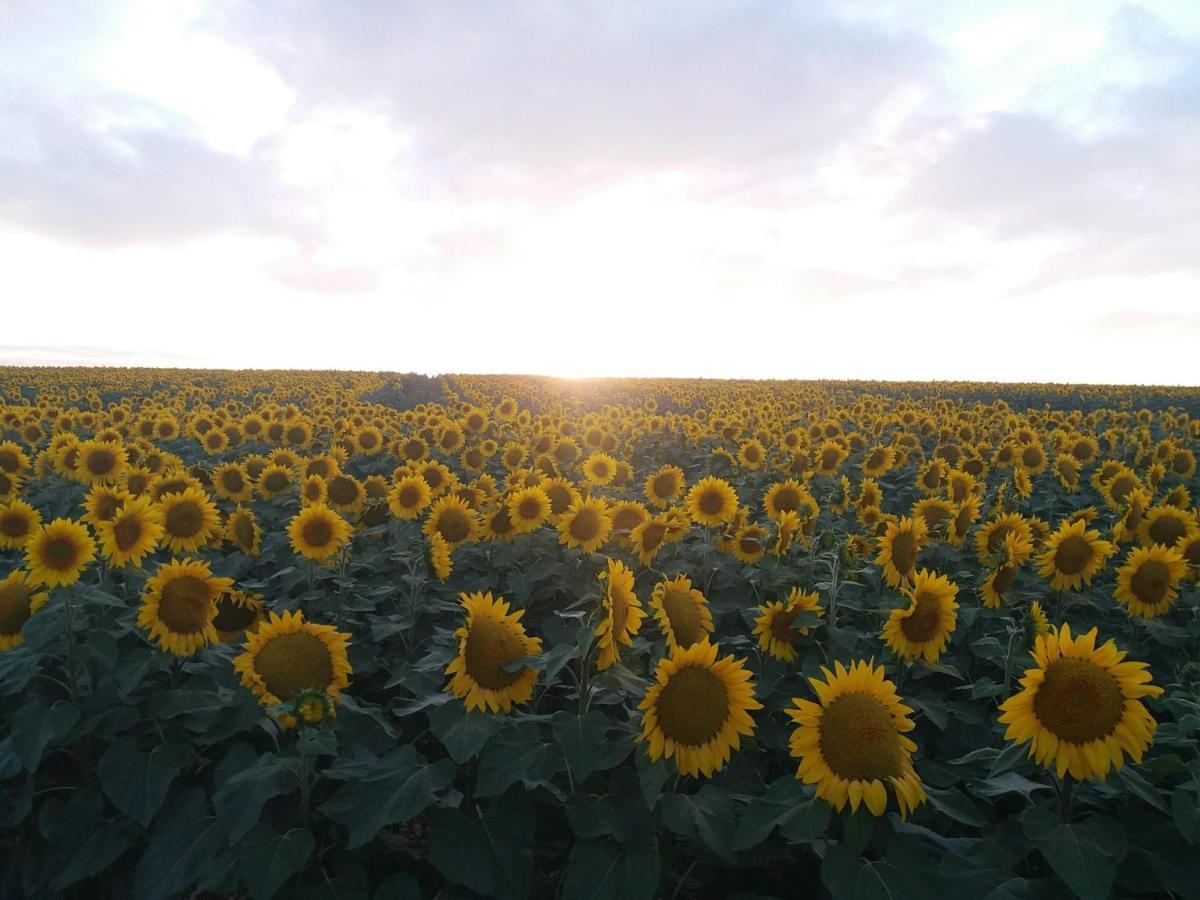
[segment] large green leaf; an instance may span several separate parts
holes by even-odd
[[[276,834],[268,825],[258,825],[247,837],[241,849],[240,874],[255,900],[270,900],[290,877],[303,870],[315,846],[313,835],[305,828],[293,828],[283,835]]]
[[[482,753],[476,781],[476,794],[481,797],[491,797],[500,795],[517,782],[546,783],[565,766],[561,749],[553,743],[545,740],[537,724],[530,722],[517,722],[497,734]]]
[[[62,701],[49,708],[38,700],[25,703],[13,717],[10,737],[12,749],[26,771],[32,772],[36,770],[47,748],[59,742],[70,733],[80,717],[80,709],[74,704]]]
[[[134,875],[134,895],[137,900],[157,900],[176,896],[194,883],[225,843],[225,835],[216,817],[209,814],[204,794],[198,789],[192,789],[168,804],[171,810],[157,822],[149,844],[139,859]]]
[[[139,751],[135,740],[127,736],[111,743],[100,759],[97,770],[104,793],[114,805],[144,828],[148,827],[151,821],[160,808],[172,783],[191,754],[190,748],[183,745],[171,743],[156,746],[148,752]]]
[[[237,842],[257,824],[265,804],[274,797],[298,789],[298,782],[295,774],[274,754],[266,753],[243,770],[229,775],[216,791],[212,799],[221,825],[231,842]]]
[[[706,784],[695,794],[667,794],[661,799],[663,822],[675,833],[685,838],[698,837],[706,847],[726,862],[732,864],[734,857],[734,832],[736,828],[736,803],[731,795],[715,785]]]
[[[463,703],[459,701],[427,710],[427,716],[431,731],[443,744],[451,758],[460,765],[475,756],[487,742],[505,723],[504,717],[478,711],[468,713]]]
[[[403,747],[383,758],[370,774],[358,779],[348,781],[320,808],[330,819],[349,828],[347,847],[353,849],[371,841],[385,826],[410,820],[424,810],[433,800],[435,795],[450,785],[456,774],[455,766],[447,759],[429,763],[408,747]]]
[[[844,845],[836,845],[829,848],[822,862],[821,873],[822,882],[836,900],[913,900],[928,896],[924,873],[919,870],[909,870],[887,860],[868,862]]]
[[[789,840],[804,840],[799,836],[811,831],[814,838],[828,825],[831,810],[827,804],[812,802],[802,784],[795,777],[783,776],[770,784],[762,796],[753,799],[743,812],[736,829],[732,846],[734,850],[744,850],[758,845],[777,827],[783,828],[796,820],[801,820],[805,825],[794,830]]]
[[[468,812],[453,810],[437,810],[431,815],[428,836],[430,860],[447,878],[480,894],[505,900],[529,897],[534,863],[532,853],[534,822],[525,804],[518,800],[508,802],[502,798],[491,803],[487,809],[476,807]]]
[[[655,897],[659,885],[660,865],[657,850],[653,847],[632,847],[602,840],[578,840],[573,847],[568,861],[563,890],[564,900],[650,900]]]
[[[1172,817],[1180,833],[1188,843],[1194,844],[1200,843],[1200,803],[1197,798],[1196,792],[1184,786],[1180,786],[1172,793],[1171,804]]]
[[[573,778],[578,786],[594,771],[600,767],[606,746],[605,738],[609,722],[603,713],[593,710],[585,716],[579,716],[566,711],[557,712],[552,719],[551,725],[554,736],[560,745]]]
[[[1127,848],[1124,831],[1114,820],[1096,815],[1081,824],[1060,824],[1048,833],[1036,840],[1037,846],[1053,870],[1080,900],[1098,900],[1109,896],[1118,862],[1123,859]]]

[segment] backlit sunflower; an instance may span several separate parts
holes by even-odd
[[[344,518],[324,504],[313,504],[305,507],[289,521],[287,532],[294,552],[309,559],[319,561],[327,559],[337,553],[350,538],[351,526]]]
[[[686,499],[686,508],[691,519],[698,524],[709,526],[719,525],[732,519],[738,508],[738,497],[732,486],[725,480],[709,475],[696,484],[688,491]]]
[[[168,493],[158,502],[164,529],[163,544],[175,552],[194,552],[207,543],[220,529],[220,516],[217,508],[202,488],[190,487],[179,493]]]
[[[1166,613],[1178,597],[1178,584],[1187,572],[1187,564],[1180,550],[1159,545],[1133,549],[1116,573],[1116,586],[1114,597],[1132,616],[1149,619],[1159,617]]]
[[[863,802],[874,816],[883,816],[887,806],[887,785],[891,786],[902,819],[926,800],[926,794],[911,762],[911,755],[917,745],[905,735],[915,727],[909,716],[913,710],[902,703],[893,683],[885,678],[884,667],[859,659],[847,669],[837,661],[833,672],[822,666],[824,680],[809,678],[819,702],[793,698],[793,707],[786,712],[797,726],[790,739],[790,754],[800,760],[796,776],[807,784],[816,784],[816,795],[840,811],[849,802],[854,812]]]
[[[518,533],[529,533],[540,527],[551,515],[551,502],[545,491],[538,487],[525,487],[513,492],[506,501],[510,516]]]
[[[1021,680],[1022,690],[1002,703],[1000,721],[1008,726],[1004,738],[1016,744],[1030,743],[1028,755],[1040,765],[1054,768],[1060,778],[1068,773],[1076,779],[1106,778],[1110,770],[1122,768],[1126,754],[1139,763],[1153,740],[1157,724],[1140,700],[1161,695],[1162,689],[1152,684],[1147,663],[1125,660],[1126,652],[1118,650],[1112,639],[1096,649],[1097,628],[1073,639],[1068,623],[1060,628],[1037,637],[1033,654],[1037,666],[1026,670]]]
[[[740,748],[740,739],[753,733],[755,725],[749,712],[763,707],[754,697],[754,684],[743,660],[728,656],[717,658],[718,647],[705,641],[686,648],[674,648],[670,656],[659,661],[653,682],[639,705],[643,715],[639,741],[648,742],[647,755],[654,762],[665,756],[674,760],[676,770],[683,775],[710,777],[727,763],[733,750]]]
[[[349,636],[336,630],[333,626],[305,621],[303,615],[298,612],[286,612],[281,616],[273,612],[255,629],[249,632],[241,653],[233,661],[234,670],[239,673],[243,685],[252,691],[263,707],[275,707],[291,701],[304,691],[317,691],[335,699],[348,684],[351,671],[347,651]]]
[[[598,575],[603,590],[601,616],[595,632],[599,653],[596,666],[600,670],[606,669],[619,660],[621,645],[631,646],[645,616],[642,605],[634,591],[634,574],[619,560],[608,559],[606,569]]]
[[[263,619],[263,607],[261,595],[249,594],[239,590],[231,590],[221,594],[215,602],[216,612],[212,623],[221,642],[230,643],[258,624]]]
[[[569,547],[576,547],[585,553],[595,552],[607,539],[612,529],[612,519],[605,501],[595,496],[573,502],[558,520],[559,542]]]
[[[693,587],[689,578],[681,574],[670,580],[660,582],[655,586],[649,601],[656,623],[663,634],[669,649],[688,648],[697,643],[708,641],[710,635],[714,630],[714,624],[707,600],[701,591]]]
[[[0,504],[0,549],[21,549],[32,535],[42,524],[41,515],[33,506],[19,499],[15,498],[6,504]]]
[[[1049,537],[1045,551],[1038,557],[1039,573],[1050,580],[1050,587],[1055,590],[1077,590],[1083,585],[1090,584],[1093,579],[1103,568],[1108,558],[1114,553],[1116,548],[1109,542],[1101,539],[1098,530],[1088,530],[1086,521],[1078,520],[1074,522],[1064,521],[1056,532]]]
[[[127,499],[118,509],[113,517],[97,525],[97,535],[102,553],[114,568],[120,568],[130,564],[140,566],[144,558],[155,550],[164,533],[160,509],[150,501],[148,496]]]
[[[541,652],[541,640],[528,635],[520,621],[525,611],[510,612],[508,603],[501,597],[493,598],[490,592],[458,595],[466,613],[465,623],[453,634],[458,640],[458,653],[444,671],[451,678],[444,690],[464,700],[468,713],[477,709],[508,713],[514,704],[529,701],[539,672],[527,666],[510,673],[505,667],[514,662]]]
[[[63,518],[58,518],[34,531],[24,545],[26,568],[33,583],[50,587],[65,586],[75,583],[95,554],[95,543],[84,524]]]
[[[806,593],[793,586],[783,601],[772,601],[757,607],[760,614],[756,619],[753,634],[757,636],[759,648],[776,659],[786,662],[794,662],[796,658],[795,641],[809,632],[809,627],[792,627],[797,612],[811,612],[823,617],[824,611],[819,605],[819,596],[816,592]]]
[[[897,587],[910,581],[915,575],[918,554],[926,543],[927,532],[924,518],[904,517],[897,521],[888,523],[880,542],[880,549],[874,563],[883,568],[884,581],[891,587]]]
[[[198,650],[217,640],[217,633],[212,623],[216,613],[215,600],[221,593],[233,589],[233,579],[213,577],[208,562],[186,559],[164,563],[146,583],[137,619],[138,625],[149,633],[150,638],[163,650],[177,656],[191,656]]]
[[[49,599],[49,592],[38,590],[25,571],[17,569],[0,581],[0,651],[9,651],[23,642],[22,628],[32,615],[38,611]]]
[[[468,505],[455,495],[446,495],[437,500],[433,505],[424,523],[423,530],[428,539],[435,533],[441,536],[452,548],[464,543],[476,540],[478,536],[478,521],[476,513]]]
[[[904,591],[910,601],[908,607],[893,610],[885,623],[882,636],[886,644],[899,656],[909,661],[922,657],[930,662],[936,661],[944,650],[956,626],[958,605],[955,599],[958,589],[946,576],[922,569],[917,572],[911,588]]]

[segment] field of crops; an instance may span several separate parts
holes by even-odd
[[[0,369],[0,896],[333,898],[982,897],[1200,896],[1200,520],[1197,513],[1200,390],[1019,385],[605,380],[303,372]]]

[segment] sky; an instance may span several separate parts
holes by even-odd
[[[429,2],[290,0],[0,0],[0,364],[78,364],[701,377],[922,379],[1200,384],[1200,2],[1091,0],[752,2]]]

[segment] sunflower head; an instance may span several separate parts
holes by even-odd
[[[438,499],[431,508],[424,525],[424,532],[430,540],[435,533],[452,547],[478,539],[478,516],[467,503],[454,494],[447,494]]]
[[[1179,549],[1155,544],[1148,547],[1139,547],[1130,552],[1124,563],[1117,571],[1117,583],[1114,595],[1117,602],[1125,606],[1130,615],[1147,619],[1160,617],[1170,609],[1178,597],[1178,585],[1187,572],[1187,562]]]
[[[281,616],[272,611],[258,628],[250,632],[241,654],[234,659],[234,670],[240,674],[243,685],[252,691],[264,707],[275,707],[294,702],[304,691],[314,691],[335,698],[348,686],[351,669],[347,654],[348,635],[337,631],[333,626],[307,622],[300,612],[286,612]]]
[[[905,517],[893,522],[888,522],[880,544],[880,550],[875,562],[883,567],[885,582],[892,587],[898,587],[911,581],[915,574],[918,554],[927,541],[927,527],[922,517]]]
[[[794,623],[798,613],[812,613],[822,617],[825,611],[820,607],[818,593],[806,593],[794,586],[783,601],[773,601],[758,607],[760,615],[756,619],[753,634],[757,636],[760,649],[777,659],[792,663],[796,658],[795,642],[810,631],[808,626],[795,627]]]
[[[599,653],[597,668],[601,670],[607,669],[620,658],[620,645],[631,646],[645,616],[641,603],[634,592],[634,575],[620,560],[609,559],[606,563],[606,569],[598,575],[602,587],[601,616],[595,631]]]
[[[715,627],[707,600],[701,591],[693,587],[689,578],[681,574],[670,580],[660,582],[655,586],[650,599],[650,605],[655,619],[665,638],[668,648],[687,648],[697,643],[707,642]]]
[[[445,673],[450,679],[445,690],[464,700],[468,711],[484,709],[494,712],[509,712],[513,704],[528,702],[539,671],[526,666],[509,672],[512,663],[541,652],[541,640],[527,635],[520,621],[524,611],[510,612],[508,603],[501,597],[493,598],[490,593],[459,594],[466,613],[465,623],[454,633],[459,642],[458,653],[448,666]]]
[[[49,592],[39,591],[26,572],[16,569],[0,581],[0,651],[10,650],[23,642],[22,628],[32,615],[38,611],[49,599]]]
[[[908,607],[893,610],[884,626],[883,637],[887,645],[900,657],[911,660],[922,657],[931,662],[935,661],[945,648],[956,625],[958,604],[955,600],[958,588],[945,576],[922,569],[916,573],[911,587],[904,591],[909,601]]]
[[[688,513],[695,523],[707,526],[714,526],[722,524],[732,519],[738,510],[738,498],[732,486],[726,480],[709,475],[693,486],[687,493],[686,506]]]
[[[612,518],[606,501],[597,497],[588,497],[573,502],[559,518],[557,525],[560,537],[559,542],[569,547],[579,548],[583,553],[593,553],[608,539],[612,529]]]
[[[0,549],[21,549],[42,524],[41,515],[33,506],[19,499],[15,498],[6,504],[0,504]]]
[[[151,638],[161,649],[177,656],[189,656],[218,639],[212,622],[216,614],[216,600],[221,593],[232,590],[232,579],[213,577],[207,562],[185,559],[171,561],[160,566],[155,575],[147,580],[138,615],[138,625],[148,631]]]
[[[88,564],[94,558],[95,544],[87,528],[82,524],[62,517],[36,529],[24,544],[26,567],[33,582],[50,587],[63,586],[76,582]]]
[[[290,521],[287,529],[293,551],[306,558],[317,561],[325,560],[339,552],[351,535],[351,526],[344,518],[324,504],[318,503],[306,506]]]

